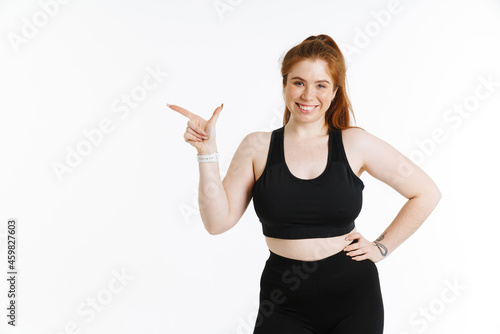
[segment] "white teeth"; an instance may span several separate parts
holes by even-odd
[[[314,106],[312,107],[304,107],[300,105],[298,105],[300,109],[307,111],[309,111],[315,108]]]

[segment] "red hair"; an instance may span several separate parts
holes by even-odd
[[[346,91],[346,68],[344,58],[339,48],[333,39],[329,35],[320,34],[322,35],[308,37],[304,41],[290,49],[283,58],[281,72],[283,79],[283,86],[286,87],[288,74],[295,64],[303,60],[308,59],[315,60],[320,59],[326,62],[334,82],[334,89],[337,88],[337,92],[334,99],[325,114],[325,122],[330,130],[340,130],[353,127],[360,128],[356,126],[351,126],[351,122],[350,113],[355,121],[355,119],[351,104]],[[283,125],[288,123],[291,114],[287,106],[285,106]]]

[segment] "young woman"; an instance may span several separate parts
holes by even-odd
[[[255,323],[254,334],[345,334],[353,333],[383,334],[384,310],[377,267],[375,263],[385,258],[416,231],[435,208],[441,197],[439,189],[425,172],[389,144],[361,128],[351,125],[351,107],[346,91],[344,58],[336,43],[327,34],[309,37],[288,51],[282,62],[283,92],[286,107],[283,126],[271,132],[255,132],[247,135],[237,149],[225,178],[221,182],[215,138],[215,125],[223,106],[218,107],[208,121],[178,106],[168,106],[190,119],[183,138],[198,150],[200,178],[199,199],[201,216],[206,230],[213,235],[222,233],[232,228],[245,212],[252,197],[270,253],[261,276],[259,313]],[[374,242],[367,240],[357,231],[354,221],[361,211],[363,183],[360,176],[364,171],[393,188],[408,200],[393,221]],[[265,102],[255,101],[257,105]]]

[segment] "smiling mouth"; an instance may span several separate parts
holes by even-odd
[[[317,106],[315,105],[305,105],[297,103],[296,104],[299,108],[301,110],[306,112],[310,112],[314,110]]]

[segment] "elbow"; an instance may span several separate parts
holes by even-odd
[[[213,227],[209,228],[206,227],[207,232],[211,235],[218,235],[223,233],[227,230],[220,229],[222,228],[217,228]]]
[[[222,233],[222,232],[212,229],[206,229],[209,234],[212,235],[217,235]]]
[[[216,227],[206,228],[207,232],[211,235],[219,235],[224,233],[231,229],[233,225],[227,225],[221,224],[223,225],[219,225]]]
[[[438,187],[435,187],[430,196],[434,201],[436,205],[438,204],[442,197],[442,194]]]
[[[202,216],[203,227],[209,235],[217,235],[222,233],[221,227],[218,219],[214,222],[215,221],[209,221],[204,217]]]
[[[211,226],[207,226],[205,223],[205,229],[208,233],[208,234],[212,235],[216,235],[220,233],[220,232],[215,229],[215,228]]]
[[[434,208],[437,206],[440,201],[442,197],[442,195],[439,189],[437,187],[430,191],[425,195],[422,197],[426,198],[426,202],[431,206]]]
[[[234,224],[230,224],[227,220],[221,219],[219,218],[216,222],[212,224],[206,223],[204,225],[207,232],[211,235],[219,235],[231,229],[231,227],[235,225]]]
[[[437,189],[437,192],[436,197],[437,203],[441,200],[442,196],[442,195],[439,189]]]
[[[434,207],[438,204],[442,197],[442,195],[440,191],[436,186],[435,188],[409,198],[407,199],[414,199],[418,198],[425,201],[426,202],[430,205]]]

